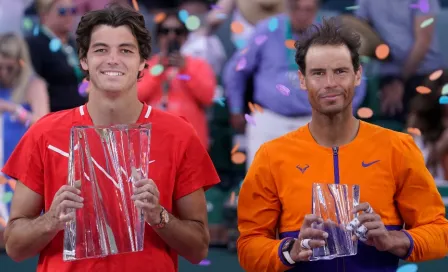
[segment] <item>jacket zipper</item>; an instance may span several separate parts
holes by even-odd
[[[334,147],[332,148],[333,152],[333,157],[334,175],[334,180],[335,184],[339,184],[340,180],[339,179],[339,161],[338,152],[339,148],[338,147]]]

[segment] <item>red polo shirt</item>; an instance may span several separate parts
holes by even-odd
[[[220,181],[210,158],[191,125],[181,118],[144,105],[137,123],[152,123],[150,150],[150,159],[155,161],[149,165],[149,177],[154,180],[160,192],[160,204],[172,213],[174,201],[201,188],[207,189]],[[31,127],[21,140],[14,151],[3,169],[4,173],[19,180],[33,191],[43,196],[45,204],[45,212],[49,209],[55,194],[60,187],[67,183],[70,128],[77,125],[93,125],[92,121],[85,106],[49,114]],[[59,232],[56,236],[41,252],[37,271],[146,271],[161,272],[178,271],[177,253],[169,247],[155,232],[149,225],[146,223],[143,252],[119,254],[103,258],[87,259],[76,261],[64,262],[62,258],[63,246],[63,231]]]

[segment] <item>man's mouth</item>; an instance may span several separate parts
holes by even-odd
[[[123,76],[124,74],[125,73],[114,71],[104,71],[100,73],[110,76]]]

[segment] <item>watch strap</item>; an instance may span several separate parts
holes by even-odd
[[[291,257],[290,252],[294,244],[297,239],[295,238],[291,238],[285,243],[282,249],[282,254],[285,259],[288,263],[292,265],[296,263]]]

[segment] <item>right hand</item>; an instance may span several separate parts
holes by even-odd
[[[232,126],[236,131],[240,133],[244,133],[245,129],[246,120],[245,119],[244,114],[232,114],[230,120]]]
[[[84,199],[80,195],[81,191],[73,186],[64,185],[57,191],[55,195],[52,203],[49,210],[46,214],[48,219],[49,219],[50,229],[57,231],[64,229],[65,223],[70,221],[75,218],[75,212],[72,211],[67,213],[67,209],[78,209],[83,207],[83,203]]]
[[[323,220],[319,217],[315,215],[309,214],[305,216],[299,235],[298,239],[295,241],[290,253],[291,258],[296,262],[303,261],[308,261],[312,254],[312,249],[321,247],[326,244],[325,239],[328,238],[328,233],[321,230],[315,229],[311,227],[313,223],[323,224]],[[311,249],[306,249],[301,246],[301,241],[304,239],[312,239],[308,242]]]
[[[399,80],[394,80],[383,87],[381,91],[381,111],[385,114],[389,116],[393,116],[402,112],[403,110],[404,83]]]

